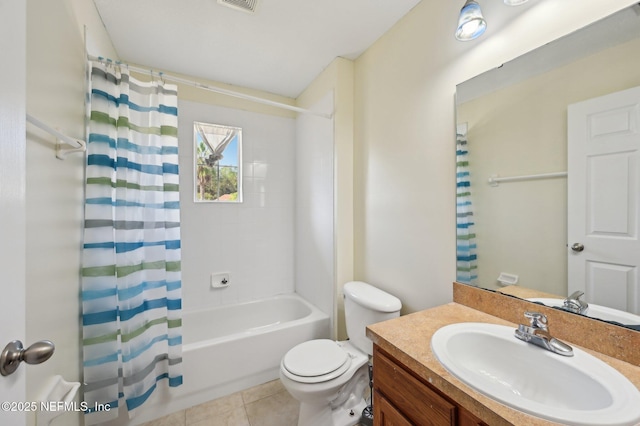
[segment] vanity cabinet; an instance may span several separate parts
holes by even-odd
[[[374,368],[374,426],[409,426],[413,425],[426,426],[445,426],[487,426],[487,425],[426,382],[418,378],[399,362],[375,345],[373,362]]]

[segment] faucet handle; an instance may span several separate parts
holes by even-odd
[[[570,295],[566,298],[569,299],[573,299],[577,300],[584,295],[584,292],[579,290],[575,291]]]
[[[542,314],[543,313],[535,312],[528,311],[524,313],[524,316],[530,320],[530,325],[532,328],[536,328],[544,330],[548,330],[548,321],[546,315]]]
[[[565,299],[564,299],[562,308],[571,312],[582,314],[586,314],[588,307],[588,303],[580,299],[585,293],[579,290],[574,292]]]

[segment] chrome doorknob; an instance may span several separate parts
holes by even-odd
[[[53,355],[55,348],[54,344],[50,341],[46,340],[38,341],[25,349],[21,341],[15,340],[6,345],[0,356],[0,375],[5,376],[14,373],[22,360],[28,364],[39,364],[46,361]]]
[[[574,243],[571,247],[571,249],[575,252],[582,252],[584,249],[585,248],[583,244],[579,243]]]

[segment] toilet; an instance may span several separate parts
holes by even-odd
[[[364,282],[354,281],[345,284],[343,290],[346,327],[349,341],[335,341],[327,339],[317,339],[301,343],[288,351],[282,359],[280,367],[280,378],[284,386],[291,395],[300,402],[298,426],[351,426],[357,424],[366,405],[363,394],[369,383],[369,360],[373,353],[373,344],[365,335],[365,326],[400,316],[401,303],[399,299]]]

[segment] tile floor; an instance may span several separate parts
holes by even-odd
[[[278,379],[264,384],[184,410],[177,412],[167,416],[144,424],[144,426],[297,426],[299,404],[284,388]]]

